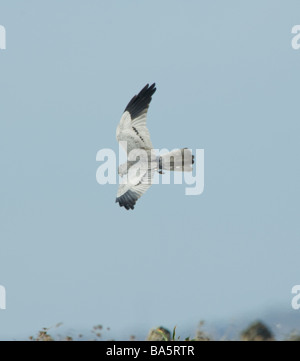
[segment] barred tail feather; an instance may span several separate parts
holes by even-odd
[[[189,149],[185,148],[181,149],[174,150],[166,154],[161,156],[159,160],[159,170],[180,171],[184,171],[191,172],[192,170],[192,164],[194,164],[194,157]]]

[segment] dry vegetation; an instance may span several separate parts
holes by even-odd
[[[147,341],[214,341],[229,340],[224,338],[219,339],[215,338],[203,331],[203,322],[200,322],[199,326],[194,337],[188,337],[183,340],[176,334],[176,328],[175,326],[172,333],[164,327],[160,327],[151,329],[145,339]],[[85,337],[79,333],[76,337],[66,336],[53,336],[52,333],[57,334],[55,330],[63,324],[60,323],[53,327],[49,328],[44,328],[35,336],[28,338],[32,341],[72,341],[89,340],[94,341],[113,340],[110,338],[104,338],[102,334],[103,326],[101,325],[94,326],[91,332],[91,337]],[[241,331],[238,339],[232,341],[277,341],[270,329],[265,324],[260,321],[256,321],[251,324],[245,329]],[[284,339],[287,341],[300,341],[300,334],[297,332],[293,332]],[[130,336],[128,340],[133,341],[139,340],[134,336]],[[109,327],[104,330],[109,331]]]

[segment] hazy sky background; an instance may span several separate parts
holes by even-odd
[[[61,322],[79,332],[100,323],[111,328],[110,337],[123,337],[161,325],[171,328],[177,325],[178,333],[186,327],[196,327],[201,318],[209,322],[258,316],[273,308],[285,312],[291,311],[291,287],[300,283],[299,254],[300,249],[299,204],[300,200],[299,123],[300,52],[291,48],[291,28],[300,22],[300,1],[201,1],[197,0],[107,1],[7,1],[0,3],[0,24],[6,27],[8,49],[0,51],[0,218],[0,282],[7,290],[7,311],[0,310],[0,338],[28,337],[42,327]],[[156,82],[157,88],[148,115],[148,123],[155,148],[205,148],[205,190],[201,196],[185,196],[185,185],[156,185],[150,189],[130,212],[115,204],[117,185],[100,186],[96,181],[96,152],[103,147],[118,150],[115,133],[120,117],[129,100],[147,83]],[[300,311],[293,311],[298,318]]]

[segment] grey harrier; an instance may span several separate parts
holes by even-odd
[[[156,90],[155,84],[150,85],[148,83],[138,94],[133,97],[126,107],[116,131],[116,136],[118,141],[127,153],[128,160],[127,163],[120,165],[118,173],[122,177],[126,175],[124,180],[119,186],[116,201],[121,207],[125,207],[127,210],[134,209],[137,200],[148,190],[152,183],[154,175],[156,171],[162,174],[162,170],[181,171],[192,171],[192,165],[194,162],[194,157],[188,148],[178,149],[161,156],[156,156],[150,138],[149,130],[147,128],[146,121],[149,105]]]

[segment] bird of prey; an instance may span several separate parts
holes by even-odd
[[[194,157],[188,148],[178,149],[161,156],[156,156],[150,139],[150,135],[146,123],[147,113],[152,97],[156,90],[155,83],[150,86],[148,84],[136,95],[132,98],[126,107],[116,131],[116,136],[117,140],[126,151],[128,159],[127,163],[121,164],[119,167],[118,172],[121,177],[126,176],[123,181],[119,186],[116,201],[120,207],[124,207],[126,210],[133,209],[138,199],[150,188],[156,171],[162,174],[162,170],[181,171],[192,171],[192,165],[194,162]]]

